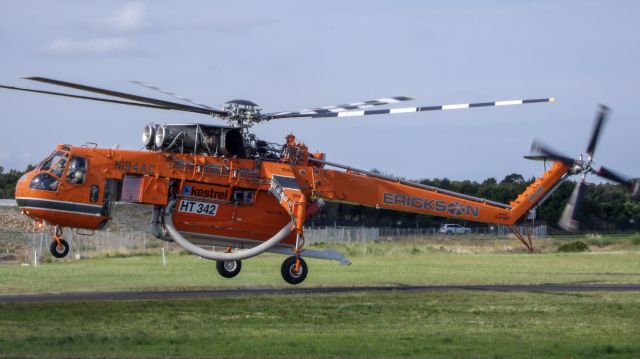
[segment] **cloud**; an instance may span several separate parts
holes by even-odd
[[[135,33],[145,28],[148,24],[145,4],[140,2],[131,2],[126,4],[115,12],[113,15],[99,22],[100,27],[106,31],[114,33],[127,34]]]
[[[43,48],[46,53],[57,55],[105,55],[125,53],[133,50],[133,43],[131,39],[135,33],[139,32],[147,27],[148,23],[145,4],[141,2],[130,2],[115,11],[112,15],[102,19],[95,20],[92,28],[98,32],[97,36],[91,37],[87,39],[63,38],[56,39]]]
[[[245,33],[257,30],[273,25],[275,21],[271,19],[261,17],[241,16],[243,17],[226,15],[216,13],[216,14],[207,13],[202,15],[195,20],[195,24],[216,31],[228,33]]]
[[[45,49],[46,52],[58,55],[99,55],[119,53],[125,52],[131,49],[132,45],[129,39],[121,37],[98,37],[85,40],[57,39],[50,43]]]

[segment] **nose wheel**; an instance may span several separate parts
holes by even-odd
[[[284,280],[288,283],[294,285],[301,283],[304,281],[308,273],[308,268],[306,262],[302,258],[295,256],[291,256],[286,259],[283,263],[281,267],[281,273]]]
[[[56,225],[55,229],[55,233],[53,237],[53,240],[50,246],[50,253],[56,258],[64,258],[69,252],[69,246],[68,242],[61,238],[63,232],[62,227]]]
[[[52,255],[56,258],[63,258],[68,255],[69,249],[69,244],[63,239],[59,238],[56,242],[56,240],[52,241],[51,245],[50,246],[50,251]]]
[[[241,267],[241,261],[216,261],[216,268],[219,274],[223,277],[228,278],[232,278],[239,274]]]

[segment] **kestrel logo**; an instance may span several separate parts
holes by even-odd
[[[383,201],[385,204],[400,205],[417,209],[421,209],[434,212],[445,212],[452,216],[469,216],[478,217],[480,208],[478,206],[457,202],[448,202],[441,200],[437,200],[418,197],[413,197],[408,195],[391,193],[383,193]]]
[[[225,200],[227,196],[227,191],[217,191],[213,189],[206,189],[198,188],[194,186],[190,185],[183,185],[182,195],[186,197],[202,197],[214,199]]]

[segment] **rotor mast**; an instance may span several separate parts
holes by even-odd
[[[260,109],[257,104],[251,101],[239,99],[234,99],[225,103],[223,110],[228,114],[225,118],[231,127],[248,128],[252,126],[254,122],[260,122]]]

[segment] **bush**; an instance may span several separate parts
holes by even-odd
[[[589,251],[589,248],[587,244],[581,241],[577,241],[573,242],[561,245],[558,249],[558,252],[582,252]]]

